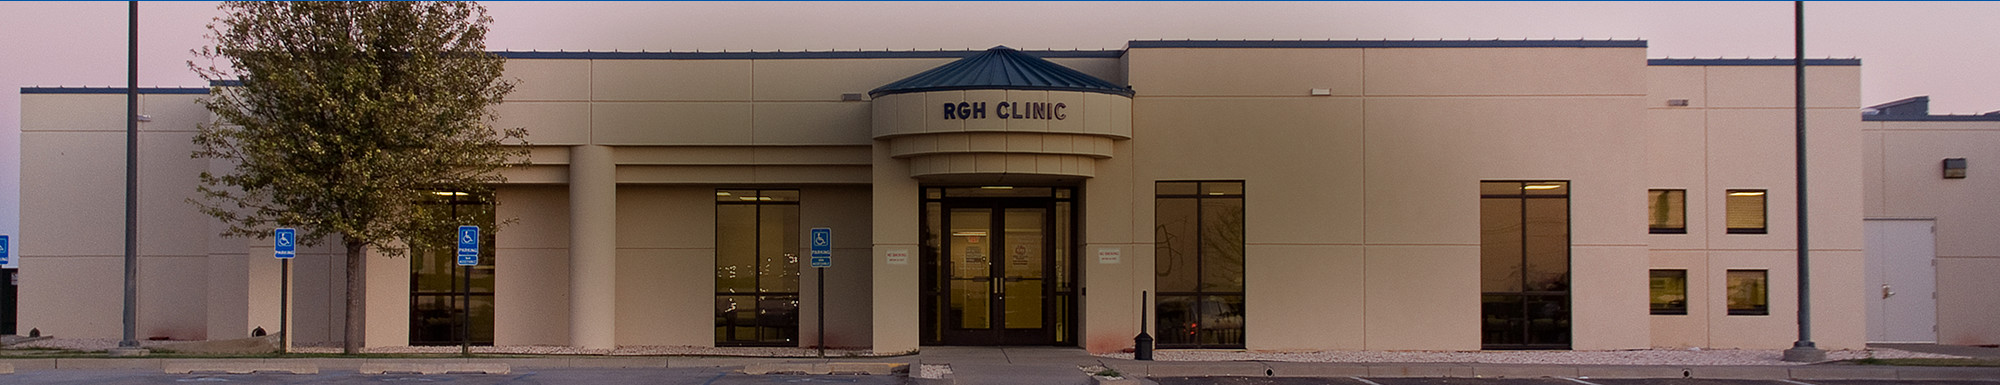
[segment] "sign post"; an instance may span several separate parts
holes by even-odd
[[[279,228],[274,231],[274,256],[281,262],[281,272],[280,291],[281,303],[280,316],[278,328],[279,338],[279,354],[288,353],[290,348],[289,331],[290,322],[289,315],[289,280],[291,273],[290,262],[296,255],[296,230],[291,228]]]
[[[831,234],[830,228],[819,227],[810,229],[810,264],[817,272],[817,321],[818,357],[824,359],[826,346],[824,337],[825,301],[825,269],[831,266],[832,261]]]
[[[470,286],[472,267],[479,263],[479,250],[480,230],[478,226],[459,226],[457,232],[457,265],[462,267],[463,291],[461,297],[463,306],[460,310],[461,316],[461,322],[459,330],[461,341],[461,355],[469,356],[470,322],[469,318],[470,308]]]

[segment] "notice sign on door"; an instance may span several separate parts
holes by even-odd
[[[887,250],[885,253],[885,260],[887,264],[896,265],[906,265],[908,262],[908,249],[897,249],[895,250]]]
[[[1097,259],[1100,264],[1116,264],[1120,263],[1121,255],[1120,249],[1116,248],[1101,248],[1097,250]]]
[[[979,246],[966,246],[964,254],[963,252],[965,262],[969,264],[984,263],[984,258]]]
[[[1029,266],[1028,251],[1029,251],[1027,247],[1022,245],[1015,246],[1013,255],[1011,260],[1014,265],[1019,266]]]

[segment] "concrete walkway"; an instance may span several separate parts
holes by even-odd
[[[308,366],[321,371],[352,371],[371,365],[401,363],[505,365],[517,371],[525,369],[615,368],[718,368],[735,372],[756,365],[850,363],[907,364],[914,380],[923,365],[948,365],[952,373],[946,380],[916,380],[920,383],[974,384],[1094,384],[1094,380],[1079,368],[1100,365],[1119,371],[1129,378],[1229,376],[1256,377],[1374,377],[1529,378],[1673,378],[1793,380],[1824,379],[1869,380],[2000,380],[2000,368],[1918,367],[1872,366],[1830,364],[1777,366],[1595,365],[1524,365],[1461,363],[1322,363],[1242,361],[1220,362],[1183,362],[1137,361],[1093,356],[1078,348],[1032,347],[926,347],[914,356],[863,358],[766,358],[661,356],[385,359],[379,358],[213,359],[159,358],[34,358],[0,359],[0,364],[24,371],[70,369],[163,371],[171,365],[184,365],[189,362],[221,364],[248,362]],[[1884,346],[1925,352],[1926,347]]]

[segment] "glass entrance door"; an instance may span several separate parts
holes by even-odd
[[[1048,211],[1047,207],[1011,207],[999,201],[986,201],[964,206],[953,205],[946,208],[947,244],[943,263],[948,273],[948,309],[945,313],[944,339],[950,343],[972,345],[1014,344],[1047,344],[1052,338],[1051,330],[1045,327],[1050,286],[1048,282]]]

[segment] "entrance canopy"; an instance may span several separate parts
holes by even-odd
[[[1114,141],[1131,138],[1131,89],[1007,47],[1002,46],[916,74],[873,90],[873,138],[887,142],[892,157],[909,161],[911,176],[932,183],[1070,183],[1095,175],[1095,161],[1112,157]]]
[[[1131,89],[1004,46],[997,46],[986,51],[903,79],[870,91],[870,96],[876,98],[892,94],[956,90],[972,90],[976,89],[1070,91],[1101,93],[1130,97],[1134,94]]]

